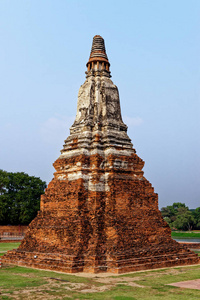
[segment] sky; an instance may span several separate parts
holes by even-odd
[[[152,184],[159,197],[159,207],[170,205],[175,202],[181,202],[192,208],[200,207],[200,140],[199,136],[200,122],[200,17],[200,0],[138,0],[110,1],[42,0],[0,0],[0,36],[1,40],[0,55],[0,169],[12,172],[24,172],[42,179],[49,183],[53,177],[54,169],[52,164],[59,156],[65,140],[69,134],[69,128],[75,120],[78,90],[85,80],[86,64],[88,60],[94,35],[100,35],[104,38],[108,57],[111,65],[112,80],[118,86],[123,120],[128,126],[128,134],[138,155],[145,161],[144,175]]]

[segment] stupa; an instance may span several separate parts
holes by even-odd
[[[68,272],[108,272],[119,273],[139,270],[198,263],[198,255],[171,239],[171,231],[158,209],[158,197],[149,181],[144,177],[142,169],[144,165],[143,159],[139,158],[127,134],[127,127],[122,120],[118,89],[110,79],[110,64],[106,53],[104,41],[101,36],[97,35],[93,39],[92,48],[87,66],[86,79],[79,91],[76,119],[70,129],[70,135],[66,140],[60,156],[54,163],[56,171],[44,194],[41,198],[41,207],[36,218],[30,223],[27,233],[18,249],[10,251],[2,258],[2,263]]]

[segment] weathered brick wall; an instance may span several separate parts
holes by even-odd
[[[13,236],[24,235],[26,233],[28,226],[22,225],[19,225],[15,226],[0,226],[0,236]]]
[[[119,157],[112,155],[108,156],[104,164],[104,158],[97,154],[89,156],[82,155],[75,158],[57,160],[54,165],[57,171],[41,199],[41,210],[29,226],[27,233],[18,250],[11,252],[5,256],[5,262],[17,262],[34,267],[49,268],[62,271],[71,272],[81,271],[94,272],[108,271],[113,272],[125,272],[136,270],[176,265],[198,263],[198,257],[183,246],[171,239],[171,231],[158,209],[158,197],[150,183],[144,178],[142,170],[143,162],[135,153],[130,157]],[[78,179],[68,180],[68,175],[75,171],[89,176],[92,186],[101,189],[103,185],[108,190],[96,191],[90,190],[83,177]],[[106,182],[102,182],[101,177],[107,172]],[[65,169],[73,171],[66,173]]]
[[[185,246],[189,248],[190,249],[200,249],[200,241],[199,243],[185,242],[179,242],[180,244]]]

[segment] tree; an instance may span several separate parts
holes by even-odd
[[[174,226],[174,223],[177,217],[178,213],[180,209],[184,209],[189,210],[189,208],[185,206],[185,204],[178,202],[174,203],[172,204],[174,205],[161,208],[161,211],[162,215],[167,223],[168,223],[171,228],[175,227]]]
[[[46,188],[46,183],[39,178],[38,177],[30,176],[28,174],[21,172],[13,173],[0,170],[0,224],[3,225],[11,224],[12,225],[24,224],[29,224],[36,215],[40,205],[40,195],[44,193],[44,189]]]
[[[195,221],[195,229],[200,229],[200,207],[199,207],[195,209],[192,213],[194,217]]]
[[[174,205],[161,208],[161,212],[165,220],[169,225],[172,229],[173,228],[180,230],[186,230],[197,229],[200,225],[200,207],[194,210],[189,210],[189,208],[183,203],[178,202],[172,204]]]
[[[186,208],[181,207],[180,209],[179,207],[177,214],[176,219],[173,223],[173,225],[176,229],[181,230],[192,230],[195,224],[195,220],[191,211],[185,207]]]

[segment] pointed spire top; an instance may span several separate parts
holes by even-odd
[[[90,59],[95,58],[104,58],[107,62],[108,60],[108,58],[106,53],[104,40],[100,35],[96,35],[95,37],[94,35],[92,47],[90,55]]]
[[[85,65],[88,67],[88,71],[89,70],[93,69],[95,64],[97,64],[97,69],[99,69],[99,65],[101,64],[101,70],[105,69],[104,68],[108,71],[109,71],[109,67],[110,65],[106,52],[104,40],[100,35],[96,35],[93,37],[93,41],[90,55],[88,63]]]

